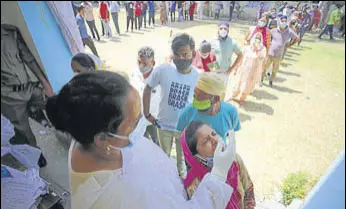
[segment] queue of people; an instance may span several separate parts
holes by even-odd
[[[49,98],[46,106],[47,116],[56,129],[69,133],[74,138],[70,146],[68,161],[70,179],[72,208],[181,208],[250,209],[256,206],[253,183],[241,157],[236,151],[236,133],[241,130],[241,125],[236,107],[224,101],[230,75],[234,74],[237,78],[232,90],[232,98],[241,105],[245,103],[246,97],[253,92],[257,85],[261,86],[268,70],[272,67],[272,72],[269,79],[269,86],[272,87],[282,59],[287,48],[299,43],[310,23],[307,16],[310,12],[306,10],[301,14],[294,11],[290,17],[283,15],[288,4],[284,4],[278,11],[274,8],[269,12],[261,11],[256,26],[250,27],[244,38],[245,46],[243,50],[231,36],[229,23],[223,21],[218,25],[217,38],[210,40],[204,40],[198,47],[192,36],[186,33],[178,34],[172,39],[169,63],[156,63],[154,50],[148,46],[141,47],[137,53],[137,70],[128,78],[117,72],[105,71],[99,57],[85,53],[79,53],[72,58],[71,66],[76,75],[68,84],[64,85],[58,94]],[[127,2],[127,25],[136,18],[140,30],[141,18],[140,3]],[[175,9],[161,2],[160,7],[162,25],[166,21],[169,13],[173,21]],[[175,166],[170,159],[173,143],[175,143],[177,161]],[[184,5],[178,6],[178,15],[182,17]],[[84,15],[82,9],[77,16],[80,22]],[[303,29],[295,27],[298,21],[303,22]],[[337,13],[332,13],[335,21]],[[105,20],[110,17],[107,11]],[[234,54],[236,59],[232,60]]]

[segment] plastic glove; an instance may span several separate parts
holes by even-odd
[[[233,162],[236,158],[236,151],[235,140],[233,139],[234,140],[230,140],[229,144],[225,149],[223,152],[224,145],[223,141],[218,142],[218,144],[214,154],[214,164],[211,173],[212,174],[219,177],[219,178],[225,182],[228,174],[228,172]]]

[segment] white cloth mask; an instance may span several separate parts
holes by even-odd
[[[219,33],[220,37],[224,38],[228,35],[228,31],[224,29],[220,30],[219,29]]]

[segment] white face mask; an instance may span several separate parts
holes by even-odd
[[[279,24],[281,29],[285,29],[287,26],[287,22],[280,22],[280,24]]]
[[[224,38],[228,35],[228,31],[224,29],[220,29],[222,30],[219,30],[219,36],[223,38]]]
[[[258,25],[260,28],[264,27],[266,23],[265,22],[261,20],[262,21],[259,21]]]
[[[206,59],[209,55],[209,53],[205,55],[201,54],[202,59]]]
[[[151,71],[152,70],[152,66],[141,66],[143,67],[139,67],[140,72],[144,74],[145,73],[147,73]]]

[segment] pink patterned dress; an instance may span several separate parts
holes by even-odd
[[[240,91],[242,93],[248,94],[252,93],[257,84],[261,81],[261,77],[264,63],[266,55],[266,48],[262,46],[261,46],[259,50],[255,50],[255,48],[251,45],[244,47],[244,57],[242,63],[242,64],[239,68],[236,75],[236,82],[234,87],[234,92]]]

